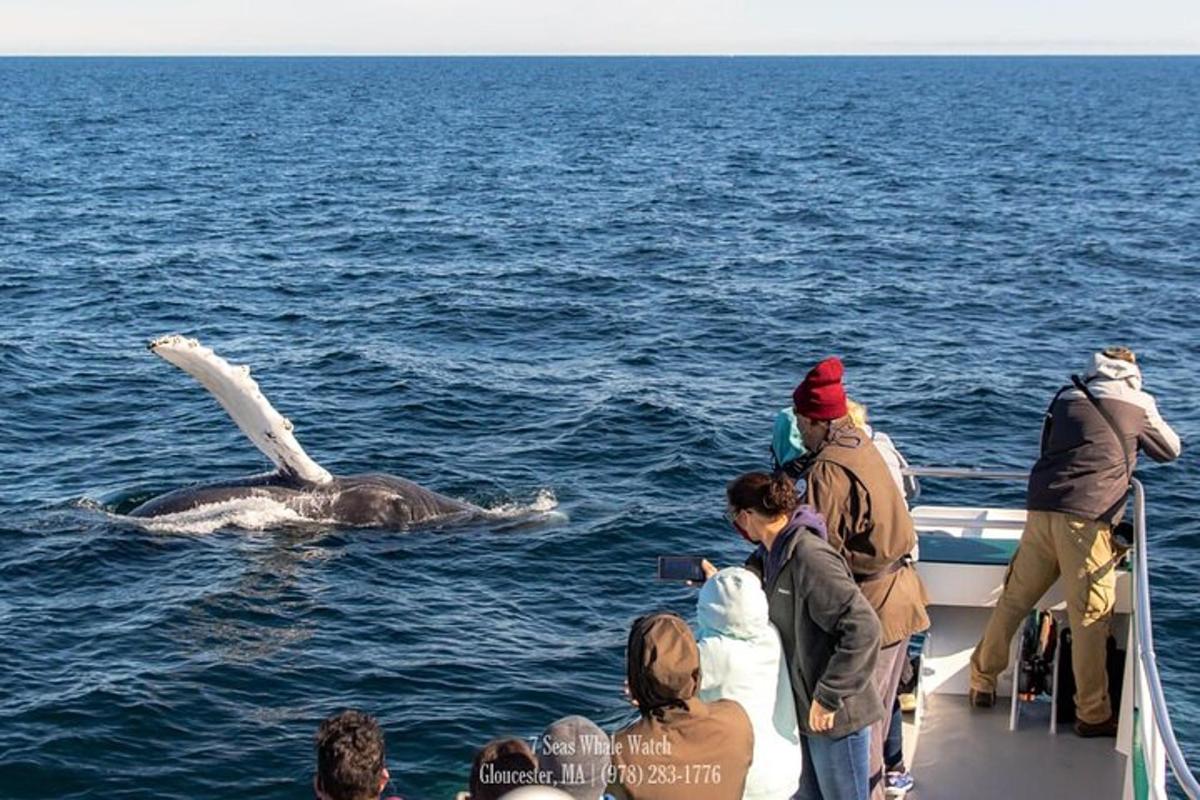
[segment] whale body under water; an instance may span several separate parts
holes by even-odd
[[[277,466],[274,472],[184,487],[149,499],[128,512],[131,517],[150,518],[188,512],[206,506],[241,500],[265,499],[280,504],[302,519],[359,527],[399,527],[456,517],[466,518],[486,513],[483,508],[436,493],[411,481],[387,474],[375,473],[337,477],[312,460],[295,439],[292,423],[276,411],[263,395],[246,366],[233,366],[196,340],[172,334],[150,342],[149,350],[191,375],[213,395],[247,437]]]

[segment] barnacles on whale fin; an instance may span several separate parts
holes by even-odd
[[[197,339],[185,337],[180,334],[167,334],[156,338],[150,341],[147,346],[147,349],[154,353],[159,347],[170,346],[186,346],[189,348],[197,348],[201,346]]]
[[[162,346],[171,345],[181,341],[183,337],[178,334],[168,334],[155,338],[148,343],[147,348],[152,352]]]

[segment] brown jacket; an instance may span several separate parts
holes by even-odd
[[[863,594],[880,618],[882,645],[886,647],[929,627],[929,620],[925,610],[928,599],[923,583],[911,563],[896,569],[916,544],[915,530],[905,502],[881,455],[863,431],[850,424],[833,430],[824,445],[814,455],[804,476],[806,481],[806,502],[825,516],[830,544],[846,558]]]
[[[739,704],[729,699],[705,704],[695,697],[700,684],[700,660],[695,638],[685,622],[674,614],[652,614],[637,619],[631,631],[628,648],[627,677],[631,693],[641,712],[640,719],[613,734],[612,763],[616,783],[609,788],[616,796],[630,800],[740,800],[752,758],[753,733],[749,717]]]

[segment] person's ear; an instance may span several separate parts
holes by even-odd
[[[325,796],[321,788],[318,774],[314,772],[312,784],[314,795],[319,800],[324,800]]]

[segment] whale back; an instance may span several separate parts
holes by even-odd
[[[297,483],[285,475],[278,473],[184,487],[150,499],[128,512],[128,516],[138,518],[156,517],[189,512],[207,506],[257,500],[271,501],[289,509],[300,518],[316,522],[340,524],[361,527],[401,527],[456,515],[482,513],[478,507],[440,494],[406,479],[379,473],[336,478],[321,484]]]
[[[366,526],[384,525],[391,526],[403,526],[458,514],[479,513],[480,509],[470,504],[445,496],[406,479],[387,474],[374,473],[336,478],[320,490],[329,497],[328,517],[351,524]]]

